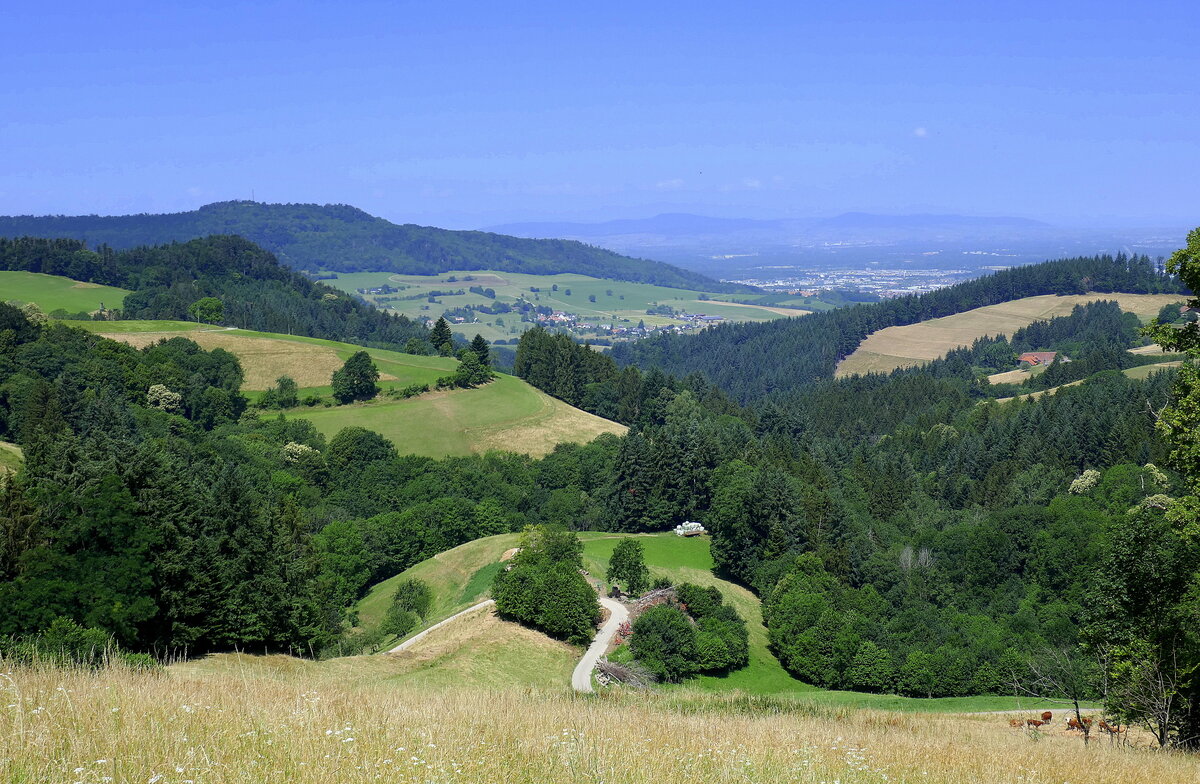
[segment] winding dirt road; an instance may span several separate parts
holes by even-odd
[[[490,606],[495,604],[494,599],[487,599],[483,601],[446,618],[404,641],[387,652],[389,654],[396,654],[404,651],[424,638],[427,634],[448,624],[458,618],[462,616],[484,607]]]
[[[603,625],[572,673],[572,688],[578,693],[592,693],[591,675],[598,661],[605,653],[613,637],[622,623],[629,619],[628,609],[621,603],[606,597],[599,597],[600,604],[609,610],[609,617]],[[494,599],[487,599],[442,620],[387,651],[388,654],[398,654],[419,643],[425,636],[463,616],[485,607],[495,605]]]
[[[627,608],[619,602],[602,596],[598,599],[602,605],[610,611],[610,615],[599,631],[572,674],[572,687],[577,693],[592,693],[591,675],[598,661],[603,656],[620,625],[628,619],[629,615]]]

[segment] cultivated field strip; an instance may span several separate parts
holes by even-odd
[[[969,345],[979,338],[987,336],[1008,335],[1031,323],[1069,314],[1074,306],[1098,300],[1116,300],[1121,308],[1145,319],[1155,316],[1162,306],[1183,300],[1179,294],[1157,295],[1114,293],[1092,293],[1083,295],[1030,297],[968,311],[911,325],[890,327],[872,333],[858,346],[857,350],[839,363],[836,373],[838,377],[871,372],[886,372],[903,367],[911,367],[943,356],[952,349]]]

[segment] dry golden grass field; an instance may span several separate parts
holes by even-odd
[[[325,386],[329,384],[333,372],[341,368],[345,361],[333,347],[273,338],[249,337],[236,330],[192,330],[179,332],[99,332],[104,337],[121,341],[140,348],[177,335],[186,337],[207,350],[221,348],[237,354],[245,375],[243,389],[259,392],[273,386],[280,375],[290,375],[301,388]],[[381,369],[380,380],[396,379]]]
[[[1154,317],[1162,306],[1181,300],[1179,295],[1113,294],[1092,293],[1084,295],[1057,296],[1049,295],[1025,298],[905,326],[889,327],[870,334],[853,353],[839,363],[836,373],[837,377],[872,372],[889,372],[898,368],[915,366],[940,357],[953,348],[970,345],[974,340],[984,336],[1009,335],[1032,322],[1069,314],[1075,305],[1098,300],[1116,300],[1123,309],[1146,319]]]
[[[467,686],[486,689],[525,688],[557,690],[569,683],[571,672],[583,651],[518,624],[501,620],[490,606],[467,613],[430,632],[414,646],[400,653],[336,658],[322,662],[281,655],[218,654],[170,667],[172,674],[198,678],[219,677],[231,674],[276,679],[301,678],[314,683],[404,686],[413,688]]]
[[[139,673],[121,669],[91,672],[0,667],[0,779],[8,784],[357,784],[361,782],[507,784],[577,783],[638,784],[820,782],[850,784],[887,782],[1031,784],[1044,782],[1182,784],[1200,781],[1197,758],[1095,741],[1089,748],[1057,722],[1038,732],[1009,729],[1007,716],[906,714],[816,706],[775,700],[681,692],[573,697],[564,689],[509,689],[411,688],[388,679],[389,657],[371,657],[380,663],[345,659],[343,677],[315,676],[304,666],[228,668],[209,672],[175,668],[162,673]]]

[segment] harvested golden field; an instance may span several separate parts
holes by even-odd
[[[1196,757],[1095,743],[1087,747],[1058,723],[1038,733],[1009,729],[1006,716],[905,714],[832,708],[738,697],[715,697],[677,692],[576,698],[561,690],[514,689],[486,690],[407,688],[380,678],[382,665],[370,665],[375,680],[353,677],[359,658],[344,663],[349,678],[310,677],[310,666],[231,667],[225,672],[170,671],[150,674],[119,670],[91,672],[10,668],[0,678],[7,696],[0,708],[0,781],[28,784],[135,782],[142,784],[356,784],[360,782],[457,782],[483,783],[604,782],[608,784],[724,784],[754,782],[935,782],[939,784],[1062,782],[1156,784],[1200,781]]]
[[[988,376],[988,381],[992,384],[1022,384],[1032,376],[1027,369],[1015,369],[1009,371],[993,374]]]
[[[166,338],[181,336],[188,338],[207,350],[221,348],[237,355],[245,374],[244,389],[257,391],[264,390],[274,385],[277,378],[283,375],[291,376],[301,388],[329,385],[333,372],[342,367],[345,361],[332,347],[274,338],[252,337],[235,330],[192,330],[183,332],[99,332],[101,336],[142,348]],[[380,370],[380,380],[392,380],[396,378]]]
[[[409,649],[399,653],[338,658],[319,662],[281,655],[218,654],[170,667],[173,676],[192,678],[236,676],[281,680],[302,678],[313,684],[342,684],[403,686],[407,688],[436,687],[469,687],[485,689],[526,688],[562,689],[569,683],[571,672],[583,651],[515,623],[501,620],[490,606],[463,615],[429,633]]]
[[[1164,305],[1179,301],[1179,295],[1114,294],[1091,293],[1083,295],[1058,296],[1050,295],[1031,297],[976,309],[911,325],[885,328],[869,335],[854,352],[839,363],[836,373],[837,377],[872,372],[889,372],[895,369],[914,366],[940,357],[953,348],[970,345],[973,341],[984,336],[1009,335],[1032,322],[1069,314],[1074,306],[1097,300],[1116,300],[1124,310],[1134,313],[1143,319],[1152,318]]]

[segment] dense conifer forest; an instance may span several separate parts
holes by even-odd
[[[490,269],[533,274],[574,273],[704,291],[754,291],[751,287],[728,284],[661,262],[631,258],[578,242],[553,239],[526,239],[479,231],[456,231],[409,224],[397,225],[347,205],[265,204],[246,200],[214,203],[189,212],[156,215],[94,216],[0,217],[0,237],[32,236],[70,238],[121,249],[186,241],[212,235],[237,234],[275,253],[286,265],[299,270],[378,271],[431,275],[446,271]]]

